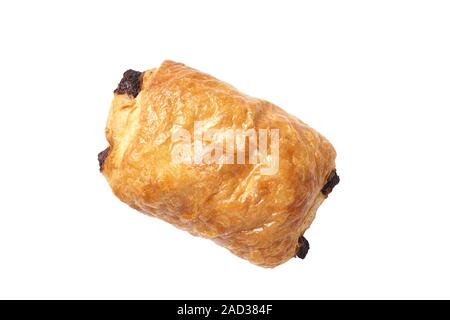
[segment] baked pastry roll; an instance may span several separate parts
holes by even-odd
[[[143,72],[128,70],[116,89],[105,131],[110,146],[98,155],[100,169],[118,198],[133,208],[148,215],[160,218],[194,235],[210,239],[242,258],[262,267],[275,267],[296,256],[304,258],[310,246],[303,236],[311,224],[320,205],[339,181],[335,168],[336,153],[332,145],[319,133],[272,103],[245,95],[230,85],[180,63],[165,60],[160,67]]]

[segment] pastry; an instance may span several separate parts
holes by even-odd
[[[236,255],[262,267],[275,267],[296,256],[305,258],[310,245],[303,235],[311,224],[319,207],[339,181],[335,166],[335,150],[328,140],[304,123],[270,102],[245,95],[230,85],[180,63],[165,61],[157,68],[142,72],[127,70],[114,93],[106,129],[109,146],[98,155],[100,170],[119,199],[138,211],[164,220],[194,235],[210,239],[229,250]]]

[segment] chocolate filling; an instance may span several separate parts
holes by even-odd
[[[299,238],[298,242],[300,246],[300,247],[297,253],[296,252],[296,256],[302,259],[305,259],[309,251],[310,247],[308,240],[304,237],[303,236]]]
[[[340,179],[336,172],[336,170],[333,170],[330,174],[325,185],[324,186],[321,191],[323,195],[328,196],[328,194],[332,192],[333,188],[340,182]]]
[[[141,72],[129,69],[123,75],[123,77],[118,85],[118,86],[114,91],[114,93],[119,94],[127,94],[132,96],[135,97],[139,94],[141,85]]]
[[[101,172],[103,169],[103,167],[104,163],[110,152],[110,146],[103,151],[98,154],[98,159],[100,170]]]

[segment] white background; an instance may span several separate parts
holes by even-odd
[[[0,4],[0,85],[1,91],[0,122],[0,298],[268,298],[450,298],[450,221],[449,190],[450,26],[450,3],[446,1],[157,1],[5,1]],[[294,259],[272,271],[254,266],[207,240],[193,237],[165,223],[138,213],[116,199],[98,170],[97,153],[105,148],[104,128],[113,90],[125,69],[145,70],[159,65],[165,58],[180,61],[231,83],[244,92],[274,102],[313,126],[331,140],[338,152],[337,166],[342,181],[319,210],[316,221],[306,235],[312,247],[306,260]]]

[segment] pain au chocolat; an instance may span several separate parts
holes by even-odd
[[[106,129],[109,147],[98,155],[100,169],[117,197],[131,207],[150,216],[157,217],[196,236],[207,238],[226,248],[236,255],[262,267],[275,267],[296,256],[304,259],[310,246],[303,235],[310,226],[318,208],[339,181],[335,167],[336,152],[328,140],[309,126],[270,102],[245,95],[230,85],[211,76],[180,63],[165,61],[157,68],[142,72],[127,70],[114,93]]]

